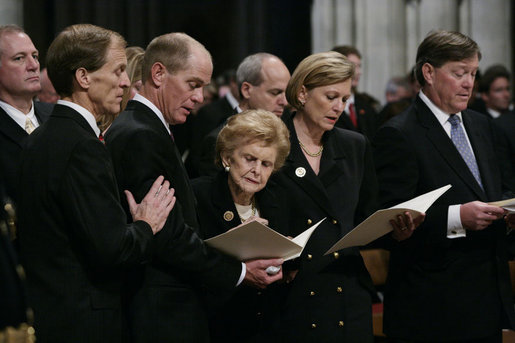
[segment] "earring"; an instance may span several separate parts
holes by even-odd
[[[230,167],[229,166],[225,166],[224,168],[226,172],[229,172],[230,171]]]
[[[302,107],[306,106],[305,105],[305,103],[306,102],[302,101],[300,102]]]

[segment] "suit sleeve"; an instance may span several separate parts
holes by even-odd
[[[107,266],[133,265],[150,259],[151,253],[153,234],[149,225],[141,220],[127,225],[126,216],[121,206],[110,160],[104,147],[101,143],[90,140],[77,145],[68,164],[59,192],[63,208],[62,212],[67,214],[69,222],[73,224],[70,229],[79,240],[75,243],[80,245],[87,256],[94,262]]]
[[[165,264],[184,271],[193,272],[193,276],[201,282],[214,287],[229,289],[235,287],[241,274],[241,263],[208,247],[198,235],[196,229],[185,222],[183,214],[183,209],[180,197],[178,197],[176,204],[169,216],[163,230],[155,236],[155,240],[157,257]],[[141,200],[150,188],[154,180],[165,171],[165,179],[169,180],[174,188],[174,180],[170,178],[174,173],[174,168],[182,168],[182,165],[174,165],[175,158],[169,155],[174,152],[166,149],[169,143],[153,132],[141,130],[132,136],[124,150],[123,168],[127,182],[137,201]]]

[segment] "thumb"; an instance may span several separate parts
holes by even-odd
[[[131,214],[133,214],[136,212],[138,205],[135,200],[131,192],[127,190],[124,191],[124,192],[126,196],[129,207]]]

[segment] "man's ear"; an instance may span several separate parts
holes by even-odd
[[[426,62],[422,67],[422,73],[425,80],[428,85],[432,85],[434,83],[435,69],[432,65]]]
[[[152,65],[151,72],[151,77],[152,81],[156,87],[160,87],[164,82],[167,72],[166,67],[160,62],[156,62]]]
[[[85,68],[81,67],[82,68],[78,68],[75,72],[75,79],[77,83],[81,88],[85,89],[89,89],[91,83],[91,79],[90,74]]]
[[[250,98],[250,94],[253,86],[248,82],[243,82],[241,86],[241,96],[242,94],[243,98],[248,99]]]

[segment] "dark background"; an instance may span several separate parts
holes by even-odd
[[[165,33],[174,32],[185,32],[205,45],[212,55],[214,64],[213,77],[230,68],[236,68],[243,58],[250,54],[258,52],[267,52],[279,56],[292,72],[301,60],[311,53],[311,25],[310,13],[312,0],[139,0],[31,0],[24,3],[24,29],[32,39],[41,56],[41,65],[45,64],[46,50],[57,34],[67,26],[79,23],[89,23],[101,26],[121,33],[127,41],[129,46],[136,45],[145,48],[152,38]]]

